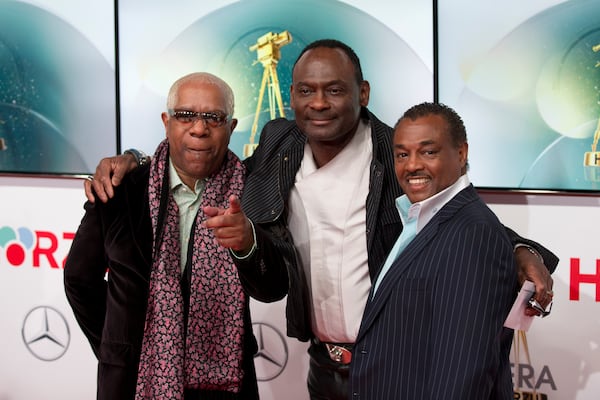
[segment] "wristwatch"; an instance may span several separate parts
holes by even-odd
[[[522,243],[518,243],[514,245],[513,251],[516,251],[518,248],[523,247],[528,250],[531,254],[535,255],[542,263],[544,263],[544,259],[543,258],[532,246]]]
[[[139,167],[147,164],[150,162],[150,157],[144,153],[145,152],[135,149],[131,148],[124,151],[123,154],[131,154],[135,159]]]

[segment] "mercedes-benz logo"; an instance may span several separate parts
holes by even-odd
[[[26,347],[33,356],[44,361],[53,361],[63,356],[67,349],[70,343],[70,332],[68,324],[61,312],[50,306],[37,306],[29,311],[25,316],[22,327],[22,335],[23,341]]]
[[[269,381],[274,379],[282,373],[286,366],[288,359],[288,346],[285,338],[279,330],[272,325],[262,322],[253,322],[253,328],[254,334],[257,340],[258,346],[258,350],[254,358],[257,376],[257,381]]]

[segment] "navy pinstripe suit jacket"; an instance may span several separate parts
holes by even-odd
[[[387,273],[375,295],[367,304],[353,354],[351,369],[351,392],[354,399],[369,400],[512,399],[512,388],[509,355],[513,332],[503,327],[503,323],[515,298],[517,283],[513,254],[513,247],[505,229],[477,194],[471,185],[462,191],[443,207],[403,251]]]

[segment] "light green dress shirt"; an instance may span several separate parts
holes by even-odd
[[[179,210],[179,220],[180,240],[181,254],[180,261],[182,273],[184,270],[187,258],[188,245],[191,233],[191,228],[200,206],[205,186],[205,179],[196,180],[194,189],[189,188],[186,184],[183,183],[176,171],[170,159],[169,161],[169,176],[170,190],[177,205]]]

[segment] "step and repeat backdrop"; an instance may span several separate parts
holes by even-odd
[[[0,178],[0,282],[2,327],[0,331],[0,400],[54,399],[67,400],[94,399],[96,387],[96,362],[89,345],[79,328],[65,299],[63,283],[63,264],[75,231],[83,214],[84,197],[81,180],[48,178]],[[484,197],[503,222],[521,234],[539,241],[554,251],[561,259],[554,277],[555,300],[551,315],[544,319],[536,318],[527,334],[530,354],[530,361],[521,356],[518,365],[513,365],[513,381],[525,393],[536,392],[540,399],[575,400],[597,400],[600,389],[600,258],[597,242],[597,222],[600,218],[600,198],[594,197],[484,193]],[[263,400],[308,400],[305,381],[308,367],[306,344],[286,337],[283,302],[268,304],[255,302],[251,305],[254,329],[260,348],[255,358],[261,395]]]

